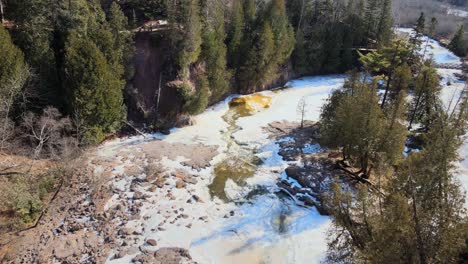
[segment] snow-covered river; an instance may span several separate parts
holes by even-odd
[[[296,205],[293,201],[276,193],[277,189],[276,182],[280,177],[285,177],[284,170],[288,164],[278,155],[279,145],[261,129],[272,122],[281,120],[300,121],[296,110],[298,102],[303,98],[307,101],[308,109],[305,119],[318,121],[321,106],[332,90],[339,88],[345,80],[346,75],[329,75],[303,78],[289,82],[284,89],[261,92],[257,97],[260,101],[252,104],[252,112],[248,114],[230,113],[229,101],[239,96],[232,96],[195,117],[195,125],[178,129],[172,129],[171,134],[166,136],[156,134],[151,137],[169,143],[197,144],[216,146],[219,152],[211,162],[210,167],[197,171],[183,165],[184,157],[172,159],[166,158],[161,161],[167,170],[185,169],[200,179],[192,191],[202,199],[202,203],[187,204],[184,190],[174,189],[171,194],[176,198],[170,199],[156,193],[144,202],[140,214],[144,217],[127,222],[136,228],[144,226],[139,243],[143,246],[145,238],[153,238],[157,240],[157,248],[169,246],[187,248],[194,260],[200,263],[318,263],[324,258],[327,247],[326,242],[326,232],[331,222],[329,218],[321,215],[313,208],[307,208]],[[190,221],[190,229],[180,224],[166,225],[163,230],[155,228],[163,221],[164,216],[156,211],[173,211],[174,208],[183,208],[186,215],[203,217],[203,221]],[[463,89],[464,84],[453,75],[460,70],[440,70],[444,89],[442,95],[444,102],[448,102]],[[431,42],[430,51],[437,63],[461,63],[458,57],[435,42]],[[105,155],[128,145],[136,145],[149,139],[134,137],[106,143],[99,151]],[[468,190],[468,160],[461,163],[460,179]],[[129,263],[134,255],[130,254],[116,260],[109,256],[108,263]],[[132,195],[128,188],[130,180],[123,179],[112,183]],[[243,177],[241,181],[236,180],[234,170],[246,171],[248,177]],[[460,153],[467,159],[468,143]],[[108,206],[119,202],[118,197],[113,197]],[[213,184],[217,175],[226,177]],[[246,195],[254,193],[247,200]],[[447,81],[451,82],[452,86],[447,86]],[[252,171],[248,166],[256,166]]]

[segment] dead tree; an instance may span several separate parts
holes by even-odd
[[[302,97],[299,101],[297,107],[297,112],[299,116],[300,114],[301,120],[301,128],[305,127],[304,126],[304,119],[305,115],[307,112],[307,106],[308,108],[307,102],[305,97]]]
[[[48,107],[43,110],[43,114],[39,116],[31,112],[26,113],[23,119],[22,125],[24,129],[25,134],[30,140],[34,147],[33,158],[38,159],[43,149],[43,148],[47,146],[50,154],[55,154],[56,150],[60,151],[62,147],[62,144],[66,143],[64,132],[66,131],[70,131],[72,127],[72,121],[68,118],[63,118],[60,112],[56,108]]]

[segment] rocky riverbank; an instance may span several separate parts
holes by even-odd
[[[134,225],[135,222],[144,222],[147,216],[142,213],[142,207],[148,199],[151,205],[163,200],[174,200],[174,191],[179,197],[185,195],[184,203],[203,203],[202,199],[192,189],[200,181],[209,180],[189,171],[198,172],[209,166],[212,159],[217,153],[214,147],[198,145],[172,144],[157,140],[153,140],[134,146],[123,143],[120,148],[101,148],[78,160],[72,165],[75,172],[62,188],[58,195],[50,205],[36,227],[17,233],[5,235],[1,240],[0,259],[2,263],[102,263],[109,259],[119,259],[130,255],[135,263],[193,263],[187,250],[177,247],[159,246],[156,238],[143,236],[143,232],[151,227]],[[173,205],[166,207],[162,204],[157,213],[163,215],[163,220],[152,230],[163,231],[168,224],[180,226],[182,221],[184,228],[191,228],[191,221],[207,221],[208,216],[193,216],[182,207]],[[169,159],[180,159],[181,168],[173,171],[165,169],[163,163]],[[111,249],[114,253],[109,256]]]
[[[264,129],[278,142],[280,149],[278,153],[284,160],[288,162],[288,167],[286,168],[282,178],[278,181],[278,185],[281,189],[294,197],[299,202],[306,206],[314,206],[323,215],[328,215],[326,201],[326,197],[330,189],[330,184],[335,180],[352,187],[352,183],[347,175],[336,167],[336,162],[340,155],[339,153],[322,148],[319,144],[320,128],[318,123],[310,121],[305,121],[303,128],[299,122],[280,121],[271,123]]]

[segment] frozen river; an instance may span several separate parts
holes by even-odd
[[[141,214],[143,218],[133,220],[126,224],[136,227],[144,226],[143,238],[154,238],[158,243],[157,247],[180,247],[188,249],[194,260],[200,263],[318,263],[324,258],[327,247],[326,242],[326,232],[331,222],[329,218],[321,215],[313,208],[306,208],[295,204],[291,199],[278,194],[276,183],[279,178],[284,177],[284,170],[288,164],[278,155],[279,145],[265,133],[261,128],[274,121],[300,121],[295,109],[302,97],[307,101],[308,109],[305,119],[317,121],[324,101],[333,90],[341,87],[345,79],[345,75],[328,75],[303,78],[289,82],[284,89],[263,92],[245,97],[250,108],[248,113],[236,110],[228,102],[240,96],[232,96],[195,117],[195,125],[178,129],[172,129],[171,134],[166,136],[157,134],[152,136],[155,140],[161,140],[168,143],[201,144],[217,147],[218,152],[208,168],[197,171],[183,165],[184,158],[165,159],[161,162],[167,170],[184,169],[204,180],[200,180],[193,191],[205,202],[187,205],[185,193],[181,190],[172,191],[175,199],[170,200],[156,193],[144,202]],[[206,216],[207,221],[190,221],[190,228],[175,224],[166,227],[162,230],[156,230],[157,225],[163,221],[164,216],[156,212],[182,207],[187,215]],[[442,99],[446,104],[463,89],[464,83],[454,76],[460,70],[447,70],[439,69],[439,74],[443,77],[441,81],[443,86]],[[429,52],[437,63],[461,63],[458,57],[434,41],[430,41]],[[140,137],[106,143],[100,150],[104,155],[130,144],[135,145],[148,140]],[[468,160],[460,163],[459,179],[468,190]],[[108,263],[129,263],[134,255],[130,254],[122,258],[116,259],[109,258]],[[131,196],[131,190],[126,190],[131,179],[111,183],[120,187]],[[463,158],[467,158],[468,144],[465,144],[460,152]],[[406,28],[401,32],[410,32]],[[449,80],[453,85],[447,86]],[[117,198],[110,202],[118,202]],[[138,243],[145,243],[143,239]]]

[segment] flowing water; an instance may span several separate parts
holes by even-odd
[[[232,99],[229,103],[229,108],[226,114],[222,116],[223,120],[228,124],[227,130],[222,137],[227,142],[227,148],[226,152],[228,157],[216,165],[214,169],[214,178],[212,182],[209,186],[210,194],[219,198],[225,201],[230,201],[225,192],[226,181],[229,179],[233,180],[236,185],[245,186],[245,179],[253,176],[257,167],[262,163],[261,159],[254,155],[255,150],[245,145],[241,145],[234,139],[233,134],[241,129],[236,123],[239,118],[253,115],[257,112],[269,107],[271,103],[271,97],[260,94],[254,94],[246,96]]]

